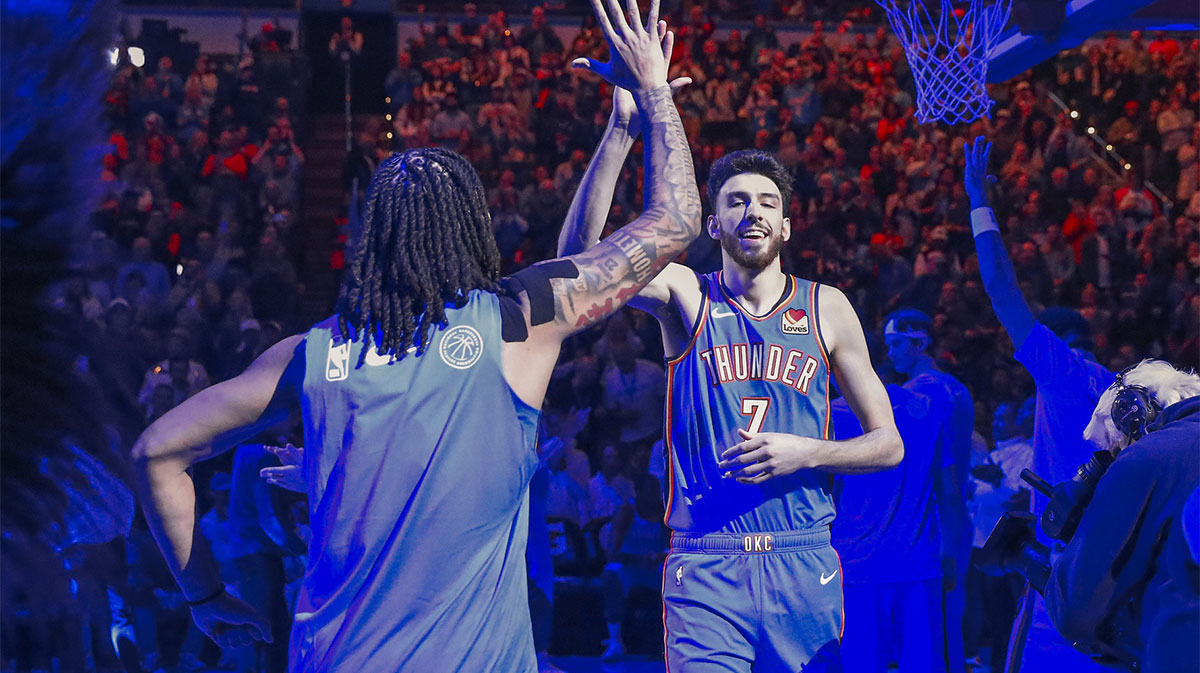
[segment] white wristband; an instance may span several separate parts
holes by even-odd
[[[984,233],[991,231],[999,232],[999,228],[993,210],[989,207],[980,207],[970,211],[969,216],[973,237],[977,237]]]

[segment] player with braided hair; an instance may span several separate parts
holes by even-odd
[[[464,302],[471,290],[497,291],[500,257],[494,241],[484,190],[474,169],[460,156],[442,148],[426,148],[395,156],[384,163],[376,173],[375,184],[387,187],[368,193],[358,253],[343,284],[336,309],[341,333],[346,337],[374,322],[381,326],[376,345],[378,354],[394,353],[400,357],[414,345],[423,354],[431,327],[446,322],[445,305]],[[388,291],[405,285],[406,293]]]
[[[195,493],[187,468],[298,408],[303,411],[305,449],[302,467],[312,526],[308,565],[297,603],[289,650],[291,671],[535,671],[524,558],[529,517],[527,490],[538,460],[534,444],[538,414],[563,339],[611,315],[656,276],[700,231],[700,201],[682,123],[671,99],[656,0],[646,26],[591,0],[610,47],[610,61],[595,67],[610,82],[633,92],[646,145],[647,209],[631,223],[584,253],[539,264],[500,280],[499,258],[478,176],[459,155],[440,149],[413,150],[387,160],[371,181],[360,240],[334,316],[271,347],[241,375],[200,392],[159,419],[142,434],[133,451],[148,521],[200,627],[224,646],[270,637],[265,621],[249,605],[226,593],[195,520]],[[639,16],[635,0],[628,0],[631,18]]]

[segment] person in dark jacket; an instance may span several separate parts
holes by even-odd
[[[1195,639],[1156,639],[1153,629],[1181,618],[1197,620],[1196,582],[1175,582],[1163,555],[1172,538],[1188,534],[1179,522],[1187,500],[1200,482],[1200,375],[1180,371],[1162,360],[1145,360],[1117,377],[1117,381],[1103,393],[1083,436],[1115,455],[1115,460],[1104,474],[1073,538],[1053,564],[1045,595],[1048,614],[1056,628],[1078,647],[1100,652],[1115,643],[1143,661],[1151,654],[1162,670],[1197,670]],[[1154,653],[1146,646],[1155,641]]]

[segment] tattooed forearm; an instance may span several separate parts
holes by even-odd
[[[672,260],[682,252],[701,230],[701,209],[690,151],[679,115],[671,98],[669,86],[634,94],[642,116],[645,147],[646,209],[639,217],[589,250],[573,257],[581,275],[572,282],[557,282],[554,287],[556,294],[564,293],[559,299],[556,323],[568,331],[574,331],[607,317],[640,291]]]
[[[634,275],[635,283],[644,284],[652,278],[652,261],[646,249],[637,238],[622,231],[616,231],[608,238],[626,258]],[[605,262],[606,271],[614,271],[620,266],[613,260],[608,258]]]
[[[668,86],[634,94],[642,115],[643,134],[646,139],[645,170],[648,200],[643,218],[648,215],[666,224],[676,225],[670,233],[687,238],[688,242],[699,233],[701,209],[691,153],[682,123]],[[656,205],[665,208],[663,212],[654,212]]]

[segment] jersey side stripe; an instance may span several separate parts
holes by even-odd
[[[831,412],[830,380],[831,373],[827,351],[820,324],[820,313],[818,301],[820,283],[812,281],[810,292],[810,304],[813,315],[813,322],[816,339],[825,367],[826,391],[825,417],[823,431],[823,439],[830,439]]]
[[[672,402],[674,388],[673,383],[674,363],[669,363],[666,372],[666,404],[664,424],[664,451],[666,459],[666,472],[668,480],[667,499],[663,523],[667,526],[671,515],[675,489],[674,452],[671,440],[672,432],[673,406]]]
[[[676,364],[683,360],[691,352],[695,345],[706,324],[710,305],[709,297],[707,291],[703,295],[700,313],[695,325],[690,339],[685,349],[677,356],[666,361],[668,367]]]

